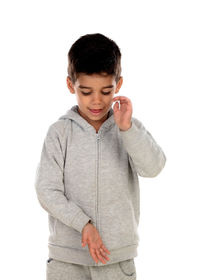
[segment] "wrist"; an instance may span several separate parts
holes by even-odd
[[[90,220],[84,225],[86,226],[93,223],[92,222],[91,220]]]
[[[132,122],[126,127],[120,128],[120,131],[125,131],[129,130],[132,126]]]

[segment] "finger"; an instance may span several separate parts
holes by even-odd
[[[126,103],[130,103],[130,101],[126,99],[122,99],[118,101],[120,102],[120,104]]]
[[[87,241],[82,239],[82,246],[84,247],[87,243]]]
[[[127,98],[129,97],[123,96],[118,95],[120,96],[116,96],[112,99],[114,99]]]
[[[119,105],[124,104],[129,104],[130,102],[131,101],[124,99],[120,99],[122,100],[117,100],[113,101],[117,103],[114,104],[119,103],[121,104]]]
[[[94,249],[90,249],[90,253],[95,262],[98,263],[98,255],[96,254],[96,250]]]
[[[116,96],[118,97],[114,97],[113,100],[113,101],[118,100],[129,100],[129,98],[124,96]]]
[[[116,102],[113,107],[115,111],[116,109],[116,112],[119,108],[119,104],[120,103]]]
[[[110,254],[110,252],[102,243],[101,248],[103,248],[103,249],[106,253]]]
[[[101,254],[102,254],[105,259],[109,261],[110,260],[108,256],[106,254],[102,248],[99,249]]]
[[[100,252],[99,249],[96,249],[96,253],[100,261],[104,264],[106,264],[106,262],[103,258],[103,257]]]

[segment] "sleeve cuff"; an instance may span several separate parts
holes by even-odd
[[[81,233],[82,233],[83,227],[87,224],[90,219],[91,221],[91,218],[89,217],[81,211],[79,211],[72,221],[71,226],[72,227]]]
[[[141,140],[141,129],[137,127],[136,123],[135,122],[134,118],[132,118],[131,122],[131,126],[128,130],[124,131],[119,129],[120,134],[124,140],[126,144],[127,143],[132,143],[133,146],[134,142],[137,146],[138,140]]]

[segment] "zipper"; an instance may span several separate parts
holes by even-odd
[[[97,223],[98,221],[98,214],[99,216],[98,209],[98,181],[99,165],[99,147],[100,133],[98,133],[96,134],[97,146],[97,153],[96,168],[96,187],[97,187],[96,191],[97,189],[96,194],[96,225],[98,229],[99,230],[100,230]]]

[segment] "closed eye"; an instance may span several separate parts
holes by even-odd
[[[82,91],[80,92],[84,95],[90,95],[91,93],[92,92],[87,92],[87,93]],[[111,93],[111,91],[107,92],[102,92],[102,94],[107,95]]]

